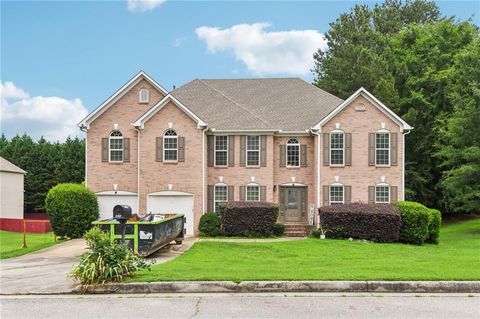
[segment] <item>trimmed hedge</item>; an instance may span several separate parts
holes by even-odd
[[[208,212],[201,216],[199,224],[199,230],[202,236],[205,236],[214,237],[222,235],[221,225],[221,221],[219,216],[216,213],[212,212]]]
[[[285,231],[285,225],[283,224],[278,223],[274,225],[273,226],[273,230],[272,228],[273,235],[278,236],[283,236]]]
[[[278,205],[266,202],[236,202],[232,201],[220,205],[220,215],[224,234],[228,236],[241,236],[254,237],[271,236],[278,216]]]
[[[393,242],[398,241],[402,220],[398,208],[393,205],[387,204],[374,204],[353,203],[349,204],[332,205],[319,208],[320,222],[328,237],[333,238],[349,238],[364,239],[377,242]]]
[[[426,241],[429,236],[429,232],[430,214],[429,209],[423,205],[415,202],[404,201],[402,202],[396,202],[395,204],[400,210],[402,217],[403,222],[402,227],[400,233],[400,240],[406,243],[418,245],[422,245]]]
[[[441,213],[439,210],[433,209],[429,209],[429,236],[426,240],[427,243],[438,244],[439,242],[440,228],[442,220]]]
[[[99,218],[99,209],[96,195],[86,187],[80,184],[74,184],[68,183],[66,184],[59,184],[49,190],[45,201],[45,205],[53,231],[58,236],[73,238],[80,238],[92,227],[91,223]]]

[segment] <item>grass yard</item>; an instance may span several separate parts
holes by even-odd
[[[39,250],[54,245],[60,241],[55,242],[52,232],[43,234],[39,234],[27,233],[26,238],[27,248],[22,248],[23,238],[23,233],[16,232],[0,231],[0,259],[9,258],[19,256]]]
[[[440,244],[419,246],[400,244],[363,243],[358,241],[338,240],[322,240],[309,238],[304,240],[274,243],[240,243],[198,242],[188,251],[174,260],[164,264],[154,265],[150,271],[143,271],[128,281],[145,281],[226,280],[238,282],[248,280],[480,280],[480,218],[444,226],[441,228]]]

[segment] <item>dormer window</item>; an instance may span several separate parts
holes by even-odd
[[[142,88],[139,92],[139,102],[142,103],[148,103],[149,101],[149,90],[145,88]]]

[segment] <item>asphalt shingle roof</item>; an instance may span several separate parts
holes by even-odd
[[[339,105],[343,102],[343,100],[308,83],[298,78],[274,78],[260,79],[220,79],[216,80],[204,79],[195,79],[170,93],[203,120],[207,122],[210,128],[221,130],[247,130],[252,129],[294,131],[303,131],[312,127]]]

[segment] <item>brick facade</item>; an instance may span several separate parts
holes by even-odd
[[[170,190],[192,194],[194,198],[194,227],[196,234],[199,220],[206,208],[208,185],[214,185],[220,181],[234,188],[234,200],[240,200],[240,188],[253,181],[259,185],[266,187],[266,201],[279,202],[279,185],[292,183],[303,184],[308,187],[307,204],[322,205],[322,187],[336,182],[351,186],[351,201],[368,201],[368,186],[373,186],[383,180],[390,185],[398,187],[398,199],[403,199],[403,146],[404,136],[397,123],[362,96],[357,97],[344,109],[322,127],[320,134],[327,133],[335,129],[339,129],[352,134],[352,162],[350,166],[335,167],[323,165],[323,139],[312,133],[291,134],[277,133],[257,133],[266,135],[266,167],[244,167],[240,165],[240,139],[242,135],[248,135],[238,132],[234,133],[234,167],[207,167],[207,134],[221,134],[216,132],[206,132],[190,117],[174,103],[170,102],[148,120],[139,132],[131,124],[165,96],[146,80],[141,80],[115,102],[102,114],[92,122],[87,134],[87,185],[94,192],[113,191],[113,184],[118,184],[118,190],[139,194],[139,214],[148,213],[147,202],[148,194],[168,190],[168,184],[172,185]],[[398,135],[398,164],[394,166],[380,167],[368,165],[368,135],[382,128]],[[165,163],[156,160],[156,138],[162,136],[170,128],[175,130],[178,135],[185,138],[185,161],[176,163]],[[130,138],[130,161],[126,163],[102,162],[102,138],[107,137],[116,125],[125,138]],[[285,145],[290,138],[296,138],[301,144],[307,146],[307,167],[289,168],[280,166],[280,146]],[[147,88],[150,92],[149,103],[139,103],[138,93],[141,88]],[[365,111],[357,111],[354,106],[362,102],[365,106]],[[318,181],[318,160],[320,160],[320,180]],[[140,176],[138,176],[138,154],[140,158]]]

